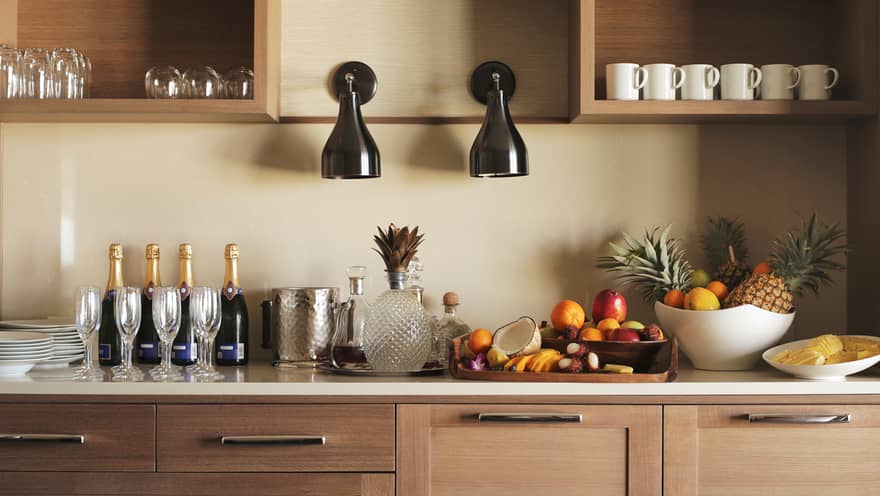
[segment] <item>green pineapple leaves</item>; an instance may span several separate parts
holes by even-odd
[[[785,234],[774,240],[770,257],[770,264],[775,274],[783,279],[792,293],[801,296],[808,292],[817,294],[821,286],[832,284],[832,279],[828,272],[845,270],[845,265],[832,259],[847,251],[845,231],[841,228],[839,222],[829,225],[820,221],[815,212],[808,221],[802,223],[801,227]]]

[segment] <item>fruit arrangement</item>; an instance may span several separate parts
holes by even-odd
[[[627,342],[650,341],[661,341],[665,339],[663,332],[656,324],[645,325],[637,320],[627,320],[627,305],[625,297],[615,289],[605,289],[595,296],[591,309],[591,320],[586,320],[585,310],[576,301],[564,300],[556,304],[551,312],[549,326],[546,321],[541,324],[540,333],[546,339],[560,338],[571,341],[618,341]]]
[[[880,342],[857,337],[826,334],[812,339],[802,348],[783,351],[771,359],[777,363],[789,365],[828,365],[859,360],[880,354]]]
[[[702,269],[694,269],[687,260],[687,254],[678,239],[670,237],[670,226],[648,230],[641,241],[623,232],[623,244],[610,243],[613,255],[600,258],[598,267],[616,274],[625,283],[636,288],[650,301],[660,301],[668,306],[687,310],[710,311],[750,304],[768,311],[785,314],[794,311],[794,298],[809,292],[817,294],[821,286],[831,282],[830,272],[844,270],[846,266],[834,260],[846,251],[844,230],[837,224],[823,224],[814,213],[810,219],[776,239],[771,245],[768,259],[749,267],[744,224],[738,220],[721,217],[708,219],[709,231],[702,236],[701,243],[709,263],[715,267],[713,275]]]

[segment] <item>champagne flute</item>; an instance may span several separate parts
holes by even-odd
[[[100,288],[94,287],[80,287],[76,293],[75,324],[79,335],[83,342],[85,350],[84,360],[82,365],[75,375],[73,380],[84,381],[103,381],[103,373],[100,368],[94,365],[93,337],[100,327],[101,323],[102,303],[102,293]]]
[[[214,368],[214,341],[219,330],[221,320],[220,299],[220,291],[215,288],[201,286],[193,288],[190,305],[192,326],[200,342],[199,347],[201,351],[200,356],[200,367],[193,369],[193,377],[205,380],[221,380],[225,377]]]
[[[144,374],[133,365],[132,359],[134,340],[139,329],[141,318],[141,288],[125,286],[117,288],[114,304],[114,315],[122,344],[123,362],[121,368],[114,370],[112,381],[133,381],[138,382],[143,380]]]
[[[179,367],[173,366],[171,361],[172,345],[181,325],[181,302],[180,293],[177,287],[172,286],[168,287],[154,287],[152,310],[152,317],[160,341],[161,363],[149,371],[154,380],[163,381],[178,381],[184,379]]]

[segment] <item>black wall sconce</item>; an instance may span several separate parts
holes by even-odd
[[[365,125],[360,106],[369,102],[374,96],[377,90],[377,80],[374,71],[368,66],[360,62],[348,62],[341,65],[334,74],[332,81],[332,88],[338,99],[340,106],[338,117],[334,128],[323,149],[321,164],[323,178],[359,179],[380,177],[380,155],[377,145]]]
[[[515,92],[516,84],[513,72],[508,65],[495,61],[490,61],[482,64],[475,69],[470,80],[470,90],[475,99],[487,106],[486,116],[470,151],[470,176],[475,177],[507,177],[528,175],[528,159],[526,147],[510,116],[508,102]]]

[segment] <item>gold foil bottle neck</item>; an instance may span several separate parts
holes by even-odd
[[[239,245],[235,243],[231,243],[226,245],[225,250],[225,259],[237,259],[239,256]]]
[[[146,244],[145,258],[148,260],[153,259],[160,259],[160,249],[158,244],[154,243]]]
[[[112,260],[123,260],[123,249],[121,244],[117,243],[112,243],[109,248],[109,258]]]
[[[187,243],[183,243],[179,245],[179,258],[184,259],[192,259],[192,245]]]

